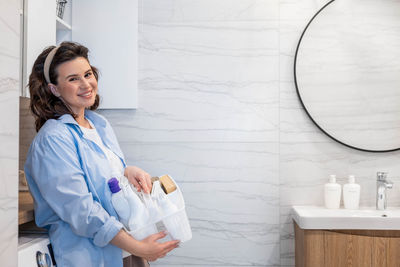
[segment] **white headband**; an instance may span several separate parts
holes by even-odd
[[[58,45],[57,47],[53,48],[47,56],[44,63],[44,75],[47,83],[50,83],[49,71],[51,63],[52,63],[53,58],[59,47]]]

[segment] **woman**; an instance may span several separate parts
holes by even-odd
[[[98,70],[89,64],[87,48],[76,43],[64,42],[60,46],[47,48],[36,59],[29,80],[29,86],[31,101],[30,108],[35,117],[37,134],[30,147],[25,166],[26,177],[35,202],[35,218],[37,225],[48,229],[56,261],[58,267],[71,266],[97,267],[102,266],[117,267],[122,265],[122,249],[147,260],[152,261],[164,256],[178,245],[179,240],[162,243],[156,241],[166,236],[162,231],[141,241],[136,240],[125,232],[111,203],[111,193],[106,182],[113,176],[123,173],[137,189],[149,193],[151,186],[150,175],[139,168],[126,165],[115,135],[108,121],[100,115],[93,112],[99,105],[99,97],[97,90]]]

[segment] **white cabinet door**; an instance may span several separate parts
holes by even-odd
[[[31,72],[33,64],[37,57],[43,50],[46,46],[56,45],[56,0],[26,0],[24,3],[24,42],[22,71],[23,75],[23,86],[26,86],[29,80],[29,76]],[[29,94],[29,90],[27,88],[27,95]]]
[[[120,0],[116,1],[102,0],[75,0],[72,4],[72,40],[88,47],[90,51],[90,56],[91,64],[100,69],[99,89],[99,93],[102,98],[100,108],[107,109],[131,109],[137,107],[137,68],[138,56],[137,45],[138,23],[138,5],[137,0]]]

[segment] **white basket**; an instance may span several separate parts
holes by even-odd
[[[153,234],[158,233],[158,230],[155,224],[152,223],[133,231],[130,231],[129,234],[133,236],[136,240],[140,241],[144,239]]]
[[[191,239],[192,238],[192,234],[191,229],[188,218],[184,207],[182,209],[170,215],[163,218],[162,221],[165,227],[172,238],[172,239],[176,240],[180,240],[181,243],[185,242]]]
[[[188,218],[185,209],[185,204],[184,200],[183,195],[178,185],[173,178],[169,176],[175,184],[177,188],[175,191],[170,193],[166,195],[169,200],[179,209],[171,214],[166,214],[158,218],[154,221],[142,228],[129,232],[135,239],[140,240],[144,239],[150,235],[159,232],[155,224],[162,221],[166,229],[170,235],[174,240],[180,240],[181,243],[188,241],[192,238],[192,233]]]

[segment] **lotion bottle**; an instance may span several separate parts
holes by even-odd
[[[334,175],[330,175],[329,181],[330,182],[325,184],[324,190],[325,202],[325,207],[329,209],[339,209],[340,205],[341,195],[341,185],[339,185],[336,181],[336,176]]]
[[[348,179],[348,183],[343,186],[343,197],[344,205],[345,209],[358,209],[359,207],[360,193],[360,185],[355,183],[355,178],[353,175],[349,175]]]

